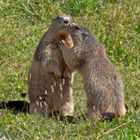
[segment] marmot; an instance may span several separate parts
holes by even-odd
[[[29,70],[28,77],[28,83],[29,91],[28,89],[30,103],[29,112],[29,114],[38,113],[43,116],[48,116],[54,112],[58,112],[63,114],[66,115],[73,115],[74,110],[73,103],[72,91],[73,75],[68,71],[62,56],[61,52],[57,49],[56,45],[60,45],[59,42],[60,38],[63,38],[63,35],[61,35],[63,32],[63,28],[67,26],[70,22],[70,17],[62,16],[58,16],[52,20],[52,22],[48,30],[43,36],[40,41],[34,54],[31,66]]]
[[[87,113],[89,120],[94,121],[101,117],[102,118],[106,119],[110,119],[114,117],[119,117],[126,114],[126,109],[124,104],[124,100],[123,83],[119,74],[115,69],[114,67],[108,58],[106,54],[105,49],[102,45],[97,42],[96,38],[92,35],[90,31],[82,26],[74,24],[72,24],[66,29],[72,38],[73,42],[74,45],[70,47],[66,46],[66,44],[68,44],[65,40],[63,41],[65,45],[63,45],[61,45],[61,48],[64,60],[70,71],[77,71],[82,75],[84,83],[84,88],[86,93],[87,99]]]

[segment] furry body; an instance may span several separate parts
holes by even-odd
[[[48,116],[54,112],[59,112],[65,115],[73,115],[73,110],[74,110],[73,106],[72,91],[72,74],[68,72],[61,53],[56,47],[59,43],[57,38],[61,35],[60,34],[59,30],[61,29],[70,22],[70,21],[69,17],[56,17],[52,22],[48,30],[43,36],[40,41],[34,54],[31,66],[29,70],[28,77],[28,81],[29,91],[28,89],[30,103],[29,112],[29,114],[38,113],[43,116]],[[69,74],[67,74],[63,75],[64,72]]]
[[[125,115],[126,111],[124,103],[123,83],[119,74],[115,69],[114,67],[108,58],[106,54],[105,49],[102,45],[98,43],[94,36],[92,35],[90,31],[83,27],[79,25],[71,24],[67,30],[67,31],[70,35],[72,38],[74,46],[73,47],[69,47],[61,46],[62,53],[64,58],[64,60],[70,70],[79,72],[82,75],[84,83],[84,88],[86,93],[87,99],[87,112],[88,118],[92,121],[94,121],[100,118],[100,117],[105,118],[110,114],[114,114],[109,116],[112,117],[119,117],[123,115]]]

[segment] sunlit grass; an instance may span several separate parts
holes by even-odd
[[[16,99],[28,100],[28,97],[22,99],[20,95],[21,92],[27,92],[27,74],[35,48],[44,32],[45,32],[50,24],[52,18],[58,15],[70,15],[74,20],[74,21],[79,23],[90,29],[100,42],[105,45],[107,53],[110,59],[116,66],[118,70],[121,74],[125,85],[125,95],[127,110],[126,116],[117,120],[113,120],[112,122],[99,122],[95,124],[92,124],[82,119],[74,124],[67,124],[52,118],[53,119],[42,118],[39,116],[31,116],[21,113],[15,115],[11,112],[7,110],[0,110],[0,135],[4,136],[8,139],[51,139],[55,140],[62,139],[68,139],[73,140],[77,139],[81,140],[90,139],[101,139],[136,140],[140,138],[140,4],[139,0],[123,0],[125,1],[117,0],[64,0],[60,1],[56,0],[42,0],[38,1],[34,0],[17,0],[13,1],[7,0],[1,0],[0,3],[0,100],[9,100]],[[74,91],[75,117],[85,113],[86,108],[86,100],[82,86],[81,76],[77,75],[74,81]]]

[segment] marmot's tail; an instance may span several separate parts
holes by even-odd
[[[5,102],[7,101],[0,101],[0,109],[8,109],[14,111],[28,113],[29,111],[29,102],[20,100],[13,100],[9,101]]]

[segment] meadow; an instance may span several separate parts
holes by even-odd
[[[105,47],[107,54],[111,61],[116,67],[116,68],[121,74],[125,87],[124,91],[125,95],[125,102],[127,109],[127,113],[124,117],[108,122],[99,121],[95,123],[91,123],[81,117],[74,123],[70,123],[53,118],[50,119],[41,117],[37,115],[30,116],[23,113],[13,113],[12,110],[4,109],[0,110],[0,140],[24,140],[22,139],[31,140],[29,139],[38,140],[94,140],[98,139],[105,140],[140,140],[140,1],[138,0],[62,0],[0,0],[0,101],[19,100],[28,101],[28,94],[24,99],[20,93],[27,92],[28,89],[27,84],[27,75],[29,67],[30,66],[33,54],[40,39],[47,30],[51,22],[52,18],[58,15],[68,15],[72,17],[74,21],[87,27]],[[82,86],[83,86],[80,75],[76,75],[74,82],[74,91],[75,117],[79,116],[86,111],[86,100]]]

